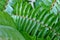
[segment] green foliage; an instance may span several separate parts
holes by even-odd
[[[21,32],[19,32],[15,29],[11,27],[7,26],[0,25],[0,40],[25,40],[24,37],[19,33]]]
[[[40,9],[47,8],[51,8],[51,13],[53,13],[58,14],[56,13],[60,12],[60,0],[38,0],[35,2],[35,6],[41,5],[42,8]]]
[[[0,0],[0,11],[4,10],[8,0]]]
[[[0,25],[6,25],[4,26],[8,25],[6,26],[11,26],[15,28],[17,28],[15,22],[14,24],[14,20],[13,20],[11,16],[10,18],[10,15],[5,12],[0,12]]]
[[[0,28],[0,31],[2,31],[0,32],[1,33],[1,32],[4,32],[2,34],[4,33],[4,35],[2,35],[2,37],[4,37],[6,39],[5,37],[6,37],[6,33],[8,35],[8,37],[11,40],[10,35],[12,37],[12,40],[60,40],[60,30],[59,29],[60,29],[60,25],[59,24],[60,24],[60,16],[59,15],[57,15],[58,13],[57,14],[54,14],[54,12],[51,13],[51,5],[54,2],[54,0],[52,0],[52,2],[50,2],[46,0],[45,1],[41,0],[39,2],[37,1],[35,2],[35,4],[36,4],[36,2],[38,2],[38,3],[40,2],[41,4],[40,4],[36,6],[36,5],[35,5],[35,8],[32,8],[31,4],[28,1],[22,1],[22,0],[18,1],[18,0],[15,1],[13,0],[13,4],[11,5],[13,9],[12,15],[10,15],[8,13],[5,12],[0,12],[0,25],[2,25],[2,26],[0,26],[1,28]],[[17,32],[16,30],[18,30]],[[47,3],[45,4],[45,3]],[[17,29],[15,30],[15,29]],[[1,36],[1,35],[0,35]],[[4,36],[5,35],[5,36]]]

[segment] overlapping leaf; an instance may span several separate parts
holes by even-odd
[[[19,33],[21,32],[19,32],[15,29],[11,27],[7,26],[0,25],[0,40],[25,40],[23,36],[21,36],[23,35]]]
[[[6,25],[4,26],[8,25],[6,26],[11,26],[15,28],[17,28],[17,27],[14,21],[11,16],[7,13],[5,12],[1,12],[0,10],[0,25]]]

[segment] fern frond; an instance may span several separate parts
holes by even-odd
[[[18,17],[16,20],[17,20],[18,30],[20,31],[24,31],[28,33],[28,34],[32,36],[36,36],[37,38],[41,38],[41,37],[45,38],[50,37],[51,39],[55,39],[55,37],[60,36],[56,34],[58,34],[54,28],[53,29],[54,26],[52,25],[56,24],[56,22],[58,19],[58,15],[53,14],[55,13],[50,13],[50,8],[46,9],[43,9],[41,12],[40,9],[41,6],[35,7],[37,8],[32,9],[29,3],[25,2],[24,4],[23,2],[19,4],[21,5],[18,7],[20,9],[14,13],[19,12],[17,13]],[[17,5],[16,4],[16,6],[17,6]],[[53,36],[50,36],[51,35]]]

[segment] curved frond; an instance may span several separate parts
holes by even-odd
[[[46,9],[43,9],[41,12],[39,8],[40,6],[34,9],[30,9],[32,8],[28,5],[30,4],[25,3],[26,4],[22,5],[24,3],[21,4],[20,3],[20,7],[19,10],[20,8],[19,13],[20,14],[16,14],[18,15],[18,19],[16,16],[17,20],[18,25],[17,23],[18,26],[18,30],[22,30],[27,32],[29,35],[36,36],[39,38],[40,37],[44,37],[45,38],[46,37],[47,39],[48,36],[52,39],[54,38],[51,38],[53,36],[50,37],[50,35],[51,35],[55,36],[54,35],[50,33],[54,33],[55,34],[54,30],[55,31],[53,28],[53,26],[57,20],[58,16],[52,13],[51,15],[50,10]]]

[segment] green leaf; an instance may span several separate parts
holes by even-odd
[[[8,1],[9,0],[0,0],[0,11],[3,11],[4,10],[6,5]]]
[[[15,28],[17,27],[14,21],[10,15],[8,13],[4,12],[0,12],[0,25],[11,26]]]
[[[20,32],[19,32],[15,29],[9,26],[6,26],[0,25],[0,40],[25,40],[25,39]]]
[[[23,31],[21,31],[21,34],[24,36],[25,40],[36,40],[36,37],[33,37],[31,36],[27,33]]]

